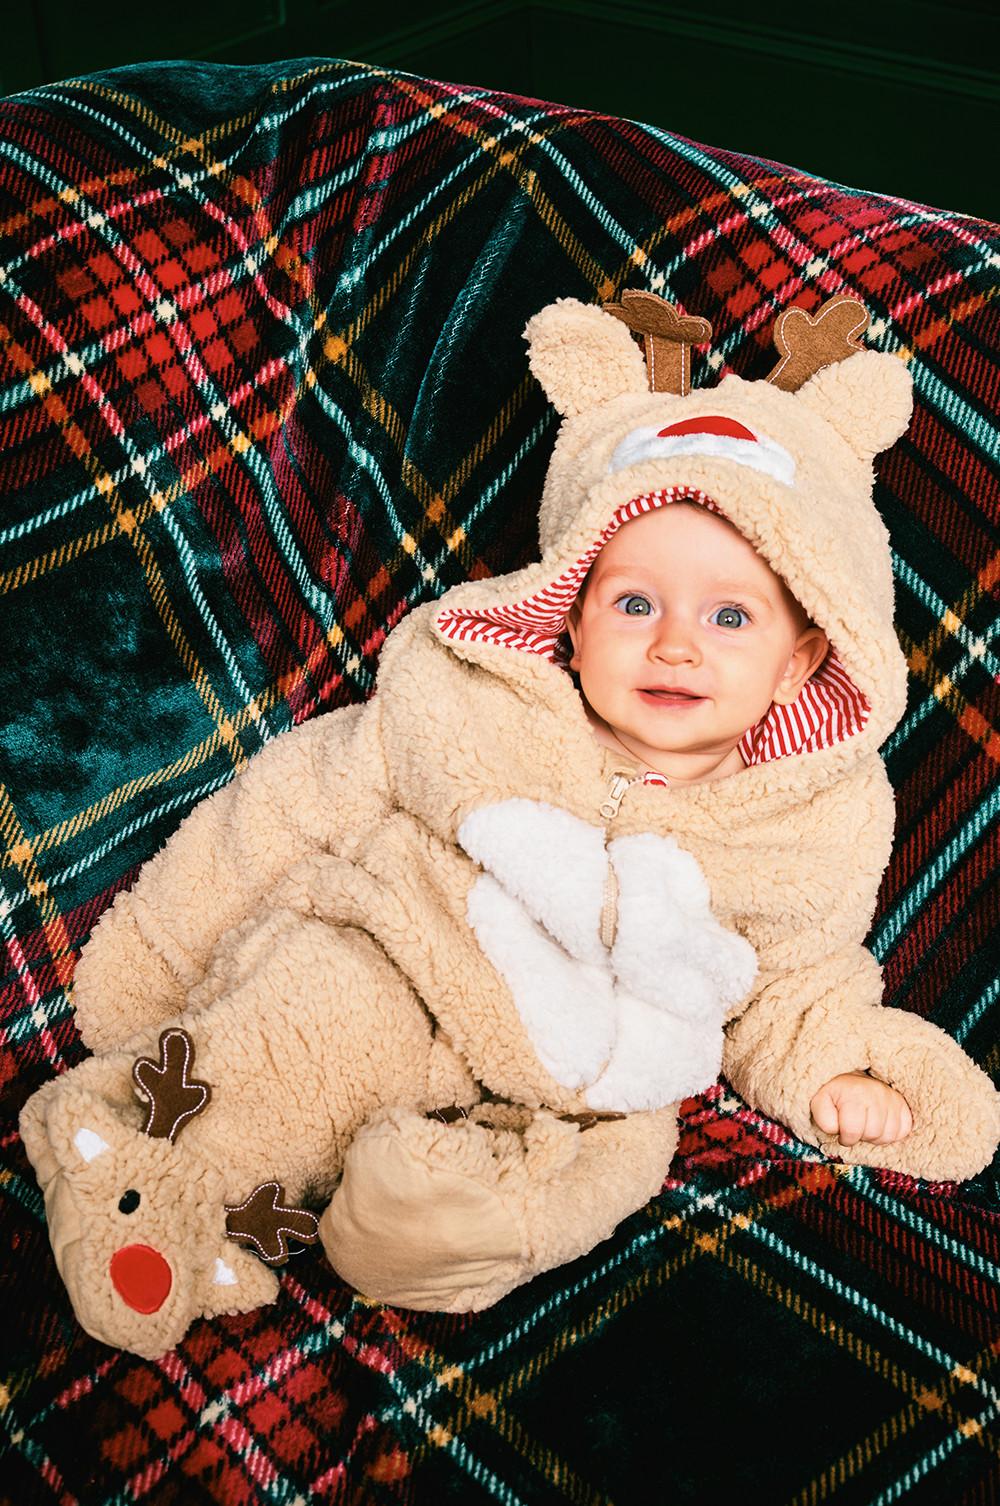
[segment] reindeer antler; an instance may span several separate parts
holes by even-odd
[[[623,321],[631,330],[644,335],[645,357],[650,390],[685,395],[690,389],[690,345],[705,343],[711,339],[712,328],[708,320],[695,316],[682,316],[672,303],[649,291],[634,289],[623,290],[621,304],[607,303],[601,305],[604,311]]]
[[[164,1138],[173,1141],[181,1128],[188,1120],[205,1109],[211,1097],[211,1089],[208,1083],[188,1078],[188,1070],[193,1061],[194,1049],[191,1037],[180,1027],[163,1030],[159,1038],[160,1061],[141,1057],[133,1065],[133,1079],[139,1091],[149,1100],[149,1110],[143,1132],[154,1138]]]
[[[313,1244],[318,1238],[318,1218],[307,1210],[283,1205],[284,1187],[275,1180],[261,1184],[239,1205],[226,1205],[226,1236],[241,1244],[251,1246],[262,1260],[271,1265],[284,1264],[289,1255],[286,1234],[303,1244]]]
[[[835,295],[826,301],[813,317],[800,307],[789,308],[780,315],[775,325],[774,342],[781,358],[766,380],[784,391],[796,391],[821,368],[844,359],[865,348],[858,340],[870,322],[867,310],[860,301],[847,295]]]

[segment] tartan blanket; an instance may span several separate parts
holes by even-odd
[[[199,1503],[748,1503],[984,1506],[999,1499],[1000,1164],[958,1187],[831,1161],[747,1107],[724,1080],[684,1104],[681,1145],[661,1194],[586,1258],[546,1275],[479,1316],[408,1314],[357,1299],[312,1249],[285,1266],[278,1303],[242,1317],[198,1322],[178,1350],[153,1363],[103,1347],[77,1327],[49,1251],[41,1196],[16,1134],[19,1107],[43,1081],[83,1058],[68,995],[76,958],[98,916],[193,807],[292,724],[371,694],[381,643],[404,612],[461,581],[515,569],[537,557],[537,503],[558,419],[526,366],[523,324],[560,295],[595,302],[647,287],[712,320],[713,349],[695,356],[694,386],[767,374],[777,312],[850,291],[871,310],[870,345],[906,354],[917,396],[911,430],[880,462],[876,498],[892,540],[899,634],[912,672],[907,714],[881,751],[897,796],[897,840],[867,944],[885,968],[887,1005],[931,1017],[995,1077],[1000,1071],[997,1003],[1000,509],[997,496],[1000,228],[981,221],[853,189],[622,118],[342,60],[303,59],[259,67],[151,63],[51,85],[0,101],[0,773],[3,1112],[0,1499],[11,1506],[188,1506]]]

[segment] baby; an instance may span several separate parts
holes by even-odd
[[[679,1105],[722,1075],[754,1111],[845,1162],[935,1179],[971,1177],[990,1162],[1000,1136],[1000,1093],[952,1036],[911,1011],[884,1006],[880,962],[863,943],[891,851],[895,795],[879,752],[906,705],[907,666],[894,627],[890,539],[872,500],[872,458],[904,433],[913,383],[895,357],[837,347],[828,323],[858,305],[834,298],[803,332],[823,348],[789,350],[783,315],[780,381],[743,379],[685,394],[651,336],[646,358],[612,312],[563,299],[543,309],[527,325],[530,366],[562,420],[537,513],[540,559],[506,575],[476,576],[409,610],[381,645],[376,691],[366,702],[315,716],[272,742],[193,811],[94,927],[73,978],[76,1024],[96,1056],[44,1087],[24,1107],[21,1132],[54,1212],[51,1232],[77,1312],[104,1339],[151,1355],[175,1341],[195,1314],[247,1310],[278,1285],[238,1242],[260,1238],[239,1214],[270,1187],[324,1206],[316,1231],[335,1270],[367,1297],[421,1310],[464,1312],[488,1306],[538,1274],[588,1251],[659,1191],[679,1143]],[[179,1090],[203,1090],[191,1129],[183,1128],[177,1167],[200,1203],[200,1264],[191,1260],[193,1215],[176,1216],[173,1136],[196,1112],[194,1104],[163,1135],[139,1126],[133,1084],[171,1067]],[[162,1289],[168,1254],[187,1275],[154,1323],[141,1290],[130,1307],[134,1261]],[[658,330],[677,313],[653,300],[648,315]],[[117,1286],[108,1253],[128,1239]]]
[[[781,580],[730,522],[691,501],[678,501],[628,522],[615,533],[594,561],[566,618],[573,651],[569,663],[597,741],[682,785],[711,782],[741,773],[745,765],[738,746],[741,737],[765,715],[771,703],[790,704],[827,655],[828,639]],[[913,1125],[910,1107],[899,1092],[860,1071],[834,1075],[810,1100],[815,1125],[847,1146],[863,1140],[884,1145],[906,1137]],[[681,698],[664,694],[668,688],[686,692]]]

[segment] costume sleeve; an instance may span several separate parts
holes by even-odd
[[[1000,1095],[987,1075],[945,1031],[912,1012],[882,1005],[882,970],[870,952],[855,942],[819,963],[769,977],[743,1014],[726,1026],[722,1072],[752,1107],[785,1124],[800,1139],[846,1162],[883,1167],[934,1180],[965,1180],[989,1165],[1000,1137]],[[866,1070],[901,1093],[911,1108],[914,1127],[904,1139],[882,1146],[860,1141],[849,1147],[819,1130],[810,1114],[810,1100],[825,1083],[840,1073]]]
[[[340,708],[300,724],[267,744],[229,783],[198,804],[142,869],[132,889],[120,892],[100,918],[83,949],[72,987],[78,1027],[86,1045],[101,1052],[121,1042],[143,1025],[165,1019],[182,1010],[187,992],[203,976],[210,953],[222,932],[244,920],[279,879],[305,857],[322,850],[349,857],[354,844],[392,804],[379,733],[378,695],[363,704]]]
[[[1000,1137],[1000,1095],[989,1077],[946,1032],[912,1011],[883,1005],[883,969],[862,942],[869,929],[883,873],[892,852],[895,798],[880,758],[846,792],[836,821],[827,823],[828,845],[824,854],[825,878],[821,894],[799,893],[794,910],[798,931],[758,951],[759,972],[748,1007],[725,1026],[722,1072],[749,1105],[784,1124],[803,1141],[844,1162],[882,1167],[933,1180],[966,1180],[990,1163]],[[834,1075],[865,1071],[901,1092],[913,1114],[913,1129],[902,1139],[883,1147],[863,1140],[849,1147],[819,1129],[810,1115],[810,1100]]]

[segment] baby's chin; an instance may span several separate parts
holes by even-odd
[[[679,725],[670,727],[669,735],[651,733],[650,728],[639,721],[625,725],[619,725],[602,718],[590,707],[588,714],[594,735],[600,743],[620,753],[629,753],[637,761],[670,774],[669,761],[672,756],[687,755],[699,763],[706,759],[706,770],[701,777],[717,778],[742,771],[746,766],[739,747],[743,732],[713,738],[711,729],[696,723],[697,713],[693,708],[688,712],[680,711],[673,720]],[[681,769],[675,768],[675,776],[682,783]],[[690,718],[690,726],[686,725],[685,718]]]
[[[708,720],[696,706],[666,710],[653,705],[638,708],[636,715],[624,723],[614,721],[611,716],[605,716],[587,698],[581,689],[580,694],[587,717],[598,740],[620,752],[632,748],[646,750],[643,756],[637,750],[634,755],[652,760],[657,752],[666,756],[673,752],[693,751],[692,744],[706,744],[705,751],[717,752],[720,758],[726,757],[737,748],[747,729],[742,727],[721,729],[711,723],[718,721],[717,707],[711,706],[715,716]],[[760,715],[766,715],[769,705]]]

